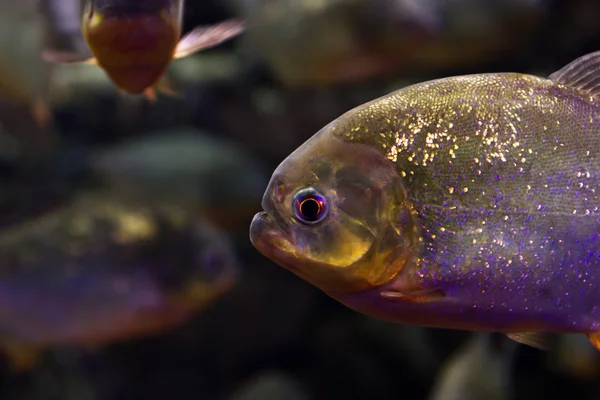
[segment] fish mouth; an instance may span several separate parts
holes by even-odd
[[[257,250],[265,256],[275,262],[287,268],[289,264],[283,260],[295,257],[295,249],[293,245],[285,236],[283,231],[274,220],[267,212],[263,211],[256,214],[253,219],[250,225],[250,241]]]

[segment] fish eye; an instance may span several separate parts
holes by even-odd
[[[293,205],[296,219],[305,224],[315,224],[321,222],[328,215],[328,207],[326,198],[313,188],[306,188],[298,191],[295,195],[293,201]]]

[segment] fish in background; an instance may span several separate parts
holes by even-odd
[[[284,84],[291,86],[335,85],[393,74],[470,67],[514,54],[531,43],[537,28],[542,26],[548,5],[545,0],[300,0],[229,0],[247,22],[249,30],[242,40],[251,57],[259,56]]]
[[[43,58],[49,62],[66,63],[82,62],[99,66],[122,92],[132,94],[144,94],[149,100],[156,100],[156,90],[166,94],[176,95],[167,82],[164,74],[171,61],[217,45],[242,33],[244,29],[244,22],[235,18],[214,25],[197,27],[182,37],[182,20],[184,9],[184,0],[84,0],[81,18],[81,30],[91,54],[48,50],[43,51]]]
[[[255,208],[260,202],[264,187],[268,181],[268,174],[266,169],[248,153],[235,144],[192,128],[181,128],[160,132],[155,132],[143,137],[125,141],[97,152],[91,159],[92,169],[108,184],[124,192],[134,192],[156,199],[183,202],[190,206],[201,210],[213,223],[225,228],[245,226],[254,213]]]
[[[40,11],[40,5],[38,0],[0,0],[0,97],[10,102],[27,105],[31,109],[31,114],[39,126],[48,126],[53,120],[52,113],[47,103],[47,96],[51,89],[52,73],[52,66],[44,62],[40,55],[45,47],[49,44],[47,39],[49,31],[47,20]]]
[[[250,226],[250,240],[261,253],[355,311],[394,322],[442,328],[506,333],[512,340],[545,349],[551,333],[585,333],[593,345],[600,350],[600,207],[600,105],[600,51],[580,57],[547,78],[518,73],[494,73],[449,77],[412,85],[357,107],[327,125],[285,159],[274,172],[262,200],[263,212],[256,214]]]
[[[432,400],[510,400],[511,390],[510,381],[513,362],[518,344],[502,335],[484,332],[479,332],[474,334],[456,353],[449,358],[442,367],[432,390],[427,399]]]
[[[13,371],[23,371],[34,364],[43,349],[61,347],[95,348],[111,342],[155,334],[171,329],[185,322],[232,286],[239,270],[238,263],[227,238],[203,218],[180,206],[150,200],[140,201],[110,190],[84,191],[65,204],[37,217],[24,220],[4,229],[0,235],[0,348],[7,356]]]

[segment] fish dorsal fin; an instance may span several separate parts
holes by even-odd
[[[597,51],[583,56],[575,60],[549,76],[550,79],[556,82],[573,88],[588,94],[592,96],[600,98],[600,51]]]

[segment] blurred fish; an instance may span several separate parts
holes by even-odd
[[[86,0],[83,7],[81,30],[92,55],[48,50],[43,52],[43,58],[50,62],[82,62],[96,65],[103,69],[112,81],[125,93],[136,94],[144,93],[149,99],[154,100],[156,95],[155,90],[175,95],[164,78],[165,70],[171,61],[217,45],[241,33],[244,29],[244,23],[239,20],[228,20],[215,25],[198,27],[181,38],[184,0]]]
[[[202,210],[207,217],[220,226],[245,225],[254,212],[251,208],[260,203],[264,186],[268,181],[268,174],[261,164],[236,145],[190,128],[183,128],[125,142],[108,149],[101,151],[92,158],[93,169],[112,186],[119,187],[121,191],[141,193],[155,199],[164,199],[168,201],[184,201]]]
[[[429,400],[508,400],[510,396],[510,384],[511,366],[518,346],[516,342],[508,340],[503,336],[490,333],[475,333],[470,340],[446,362],[441,371],[433,389],[429,396]]]
[[[38,0],[0,0],[0,96],[10,101],[29,105],[33,116],[39,125],[48,125],[52,120],[52,113],[46,102],[46,97],[51,87],[51,66],[44,62],[40,56],[43,48],[47,46],[46,37],[48,30],[47,22],[40,12]]]
[[[597,144],[600,131],[600,51],[579,58],[546,78],[516,73],[478,74],[445,78],[413,85],[354,108],[326,126],[279,164],[263,197],[263,211],[255,216],[250,227],[250,240],[261,253],[356,311],[390,321],[454,329],[504,332],[517,341],[545,349],[546,333],[585,333],[596,347],[600,349],[600,235],[600,151]]]
[[[236,5],[247,22],[250,29],[244,39],[250,53],[260,55],[277,76],[287,85],[296,86],[325,85],[344,83],[396,73],[450,68],[469,67],[513,54],[528,45],[546,15],[546,0],[284,0],[230,0]]]
[[[182,208],[163,203],[132,201],[113,192],[84,192],[62,208],[4,230],[0,235],[0,342],[14,369],[18,371],[31,366],[42,349],[57,346],[95,347],[111,342],[165,331],[186,321],[215,298],[230,288],[239,268],[227,240],[207,222]]]

